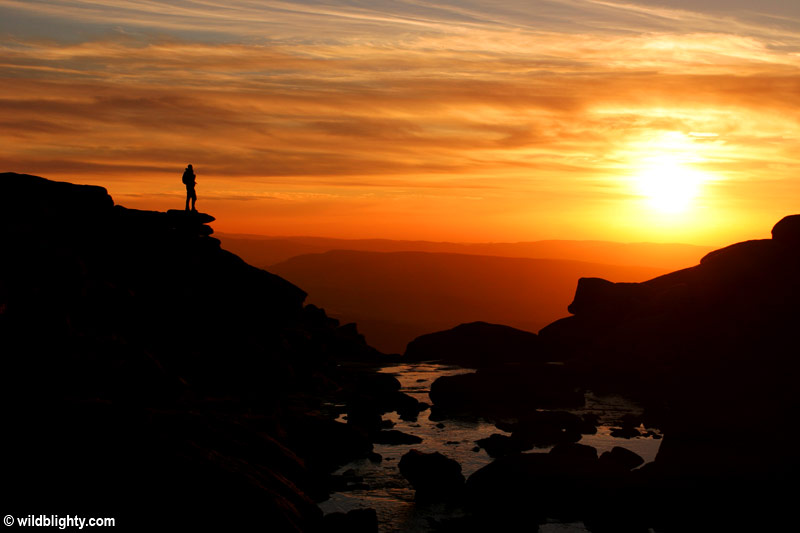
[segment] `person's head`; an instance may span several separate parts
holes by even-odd
[[[192,164],[188,164],[187,168],[191,170],[192,168]]]

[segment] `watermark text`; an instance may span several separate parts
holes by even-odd
[[[10,527],[14,526],[21,527],[55,527],[59,529],[76,528],[81,530],[87,527],[115,527],[116,523],[115,518],[103,517],[86,517],[75,515],[27,515],[23,517],[15,517],[11,515],[5,515],[3,521],[4,525]]]

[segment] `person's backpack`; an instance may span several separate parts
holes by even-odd
[[[194,182],[194,173],[188,169],[184,171],[182,179],[183,184],[187,185],[195,183]]]

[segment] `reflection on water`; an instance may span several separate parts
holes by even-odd
[[[414,491],[398,471],[397,464],[401,457],[412,448],[425,452],[439,452],[459,462],[465,478],[492,461],[483,449],[477,448],[475,441],[495,433],[508,434],[482,419],[432,421],[428,419],[430,411],[421,412],[417,422],[403,421],[395,412],[385,414],[384,418],[395,422],[395,429],[423,438],[423,443],[411,445],[375,445],[373,449],[384,458],[377,464],[365,459],[356,461],[341,468],[336,474],[347,472],[362,477],[367,489],[335,493],[320,506],[324,513],[343,512],[358,508],[373,508],[377,512],[380,531],[431,532],[429,520],[460,516],[464,511],[451,504],[415,504]],[[614,423],[626,414],[639,414],[642,410],[620,397],[599,397],[587,392],[585,408],[571,411],[580,415],[591,413],[597,415],[599,422],[597,434],[583,436],[581,443],[595,447],[599,454],[616,446],[627,448],[643,457],[647,463],[654,459],[661,441],[653,438],[622,439],[609,435]],[[401,383],[401,390],[423,402],[431,403],[428,394],[432,383],[439,377],[474,372],[460,367],[428,363],[386,366],[381,371],[395,375]],[[582,524],[565,524],[554,523],[541,526],[541,531],[586,532]],[[544,452],[549,448],[538,448],[533,452]]]

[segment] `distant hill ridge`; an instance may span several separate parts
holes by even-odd
[[[467,243],[377,239],[341,239],[303,236],[293,237],[232,234],[217,234],[225,248],[241,256],[256,266],[267,267],[298,255],[336,250],[347,250],[377,252],[417,252],[450,253],[507,257],[575,260],[596,263],[676,269],[697,264],[702,256],[713,250],[714,247],[675,243],[623,243],[607,241],[548,240],[510,243]]]
[[[334,250],[322,253],[301,255],[271,266],[270,270],[306,290],[312,303],[324,307],[327,312],[345,322],[356,322],[370,344],[385,352],[402,353],[407,343],[419,335],[451,327],[464,322],[482,321],[503,324],[534,332],[567,314],[567,305],[574,293],[576,280],[582,277],[597,276],[619,281],[642,281],[667,273],[667,269],[611,265],[568,260],[520,258],[449,253],[415,252],[376,252],[345,250]]]
[[[253,235],[217,234],[223,246],[252,264],[279,274],[308,291],[309,301],[325,308],[329,313],[345,322],[356,322],[371,344],[386,352],[402,353],[409,341],[422,334],[451,327],[461,322],[484,321],[506,324],[533,332],[566,314],[566,304],[573,297],[575,281],[580,277],[597,276],[617,281],[638,282],[675,270],[698,264],[711,247],[671,243],[619,243],[603,241],[569,241],[553,240],[512,243],[458,243],[377,239],[338,239],[319,237],[276,237]]]

